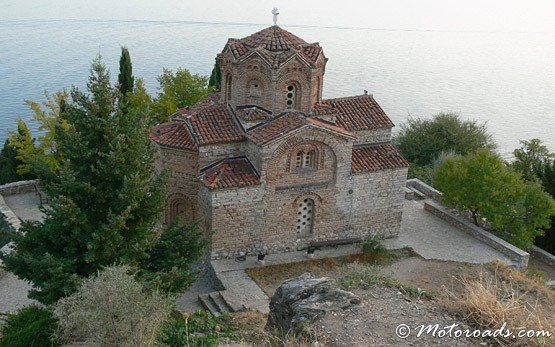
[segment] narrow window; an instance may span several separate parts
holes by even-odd
[[[314,168],[315,166],[315,151],[313,150],[311,150],[304,155],[303,167],[308,168]]]
[[[311,199],[305,199],[300,202],[298,206],[297,217],[297,228],[296,226],[297,233],[302,234],[311,233],[313,225],[314,205],[314,201]]]
[[[286,100],[287,108],[290,109],[291,109],[295,108],[296,88],[294,85],[289,85],[287,88]]]
[[[303,161],[304,153],[301,151],[297,153],[296,158],[295,164],[295,168],[301,168],[303,165]]]

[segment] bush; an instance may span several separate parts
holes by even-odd
[[[479,124],[475,121],[463,120],[456,114],[442,113],[435,116],[431,119],[409,118],[406,124],[402,124],[400,132],[395,136],[394,141],[404,155],[410,163],[419,166],[428,166],[443,153],[453,153],[459,155],[464,155],[475,152],[481,149],[493,150],[496,146],[492,139],[492,135],[488,133],[486,124]]]
[[[136,280],[133,275],[129,274],[130,268],[126,266],[115,266],[106,268],[95,276],[84,280],[77,292],[57,302],[55,312],[59,317],[59,327],[56,334],[62,342],[84,342],[101,345],[118,346],[154,346],[163,324],[169,316],[173,305],[173,299],[155,292],[153,293],[145,292],[142,284]]]
[[[9,316],[2,330],[3,336],[0,342],[0,346],[19,347],[25,347],[32,346],[36,347],[47,346],[60,346],[53,338],[53,335],[57,325],[57,320],[53,315],[52,311],[48,309],[35,306],[31,306],[21,310],[16,314]]]
[[[168,322],[164,326],[159,341],[166,345],[173,346],[203,346],[210,347],[219,345],[219,339],[224,338],[233,339],[237,338],[237,333],[236,328],[232,325],[229,316],[222,316],[214,317],[207,311],[199,311],[191,315],[186,314],[182,315],[176,315]]]

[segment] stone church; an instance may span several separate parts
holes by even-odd
[[[395,237],[400,229],[408,162],[391,142],[392,122],[370,94],[327,99],[321,98],[327,59],[319,43],[310,43],[275,25],[241,39],[229,39],[218,58],[221,69],[221,93],[215,93],[196,105],[178,110],[169,122],[155,126],[150,134],[158,149],[157,168],[171,171],[165,225],[176,218],[187,224],[199,220],[212,234],[211,250],[213,257],[232,257],[242,252],[249,254],[285,252],[301,249],[320,242],[362,239],[377,233],[385,237]]]

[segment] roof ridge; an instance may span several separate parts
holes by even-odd
[[[367,94],[362,94],[349,96],[339,97],[334,98],[322,99],[321,103],[322,102],[327,101],[344,100],[353,99],[363,97],[368,97],[373,98],[373,94],[369,93]]]

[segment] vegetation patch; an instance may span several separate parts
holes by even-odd
[[[346,290],[350,290],[358,288],[363,289],[368,289],[377,285],[383,285],[392,288],[398,289],[402,294],[407,296],[412,299],[425,299],[430,300],[434,298],[435,294],[420,288],[404,284],[397,280],[385,275],[375,266],[354,262],[356,263],[347,264],[336,269],[338,276],[337,282],[339,286]]]
[[[19,347],[24,347],[31,346],[42,347],[59,346],[59,343],[53,338],[54,332],[57,326],[57,320],[54,316],[51,310],[35,306],[29,306],[12,315],[9,315],[5,324],[2,329],[2,337],[0,340],[0,346]]]
[[[517,270],[508,267],[498,261],[490,265],[487,271],[483,272],[478,276],[460,276],[455,283],[460,288],[447,291],[447,297],[443,302],[444,306],[453,314],[481,330],[493,330],[502,328],[505,323],[507,328],[515,333],[522,329],[539,331],[543,330],[553,333],[555,328],[555,315],[552,309],[555,304],[555,293],[544,284]],[[517,338],[498,336],[496,342],[502,345],[507,344],[514,346],[547,346],[553,344],[553,337],[542,336],[531,338]]]

